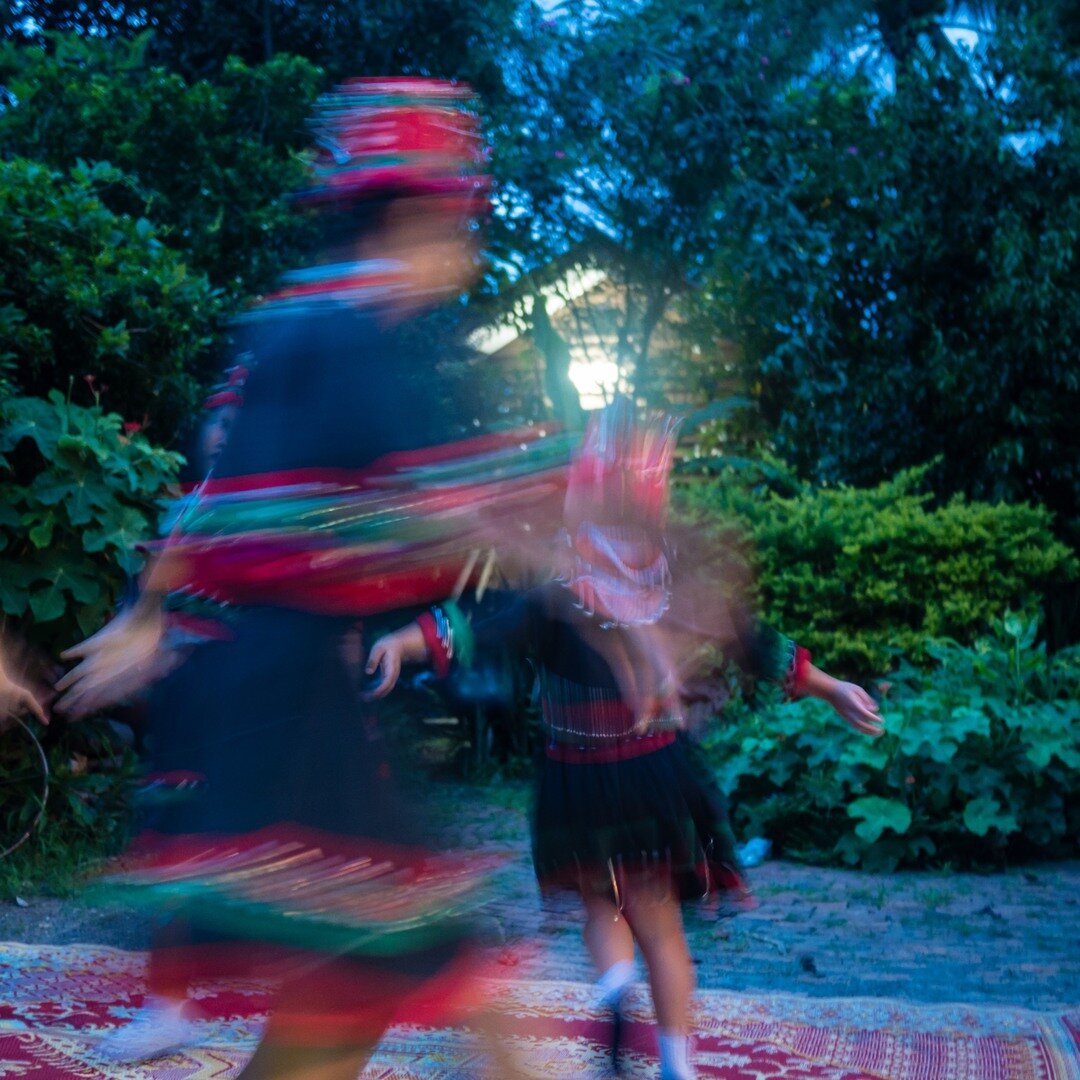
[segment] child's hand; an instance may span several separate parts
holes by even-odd
[[[377,669],[380,673],[380,681],[371,687],[362,695],[365,700],[372,700],[384,697],[392,691],[398,680],[400,675],[405,645],[398,634],[391,634],[376,641],[369,654],[365,670],[369,676],[374,675]]]
[[[0,732],[5,730],[10,720],[25,713],[33,714],[42,724],[48,724],[49,718],[39,697],[31,688],[9,675],[5,670],[2,657],[0,657]]]
[[[863,688],[853,683],[834,680],[825,698],[842,718],[857,731],[875,737],[884,733],[884,722],[879,712],[877,703]]]

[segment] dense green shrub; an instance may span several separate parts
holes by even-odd
[[[56,390],[46,399],[13,396],[0,402],[0,610],[25,638],[51,656],[101,626],[124,584],[124,573],[137,571],[142,559],[133,545],[152,534],[168,485],[176,478],[180,456],[156,447],[113,412],[74,405]]]
[[[935,456],[934,490],[993,502],[1030,500],[1053,509],[1059,534],[1075,537],[1080,526],[1080,469],[1075,451],[1080,375],[1074,358],[1080,318],[1076,289],[1080,227],[1080,89],[1063,6],[1041,4],[995,5],[995,33],[981,36],[976,61],[928,47],[936,5],[923,5],[907,31],[921,45],[896,58],[895,85],[886,94],[872,65],[853,74],[843,63],[789,81],[764,124],[747,126],[739,147],[740,180],[726,191],[712,274],[699,295],[701,305],[741,347],[744,378],[754,386],[777,448],[808,478],[866,486]],[[876,4],[874,22],[907,6]]]
[[[139,771],[135,753],[119,739],[109,722],[98,720],[69,725],[55,719],[48,730],[40,735],[49,766],[49,788],[46,811],[26,841],[0,863],[0,897],[6,898],[28,886],[65,892],[75,887],[80,873],[94,858],[118,852],[129,835],[132,816],[131,788]],[[0,849],[14,843],[32,827],[41,805],[40,765],[29,741],[13,732],[0,737],[0,771],[6,779],[0,790]]]
[[[302,154],[311,139],[305,122],[323,78],[318,68],[297,56],[281,55],[254,67],[234,58],[225,63],[214,82],[184,78],[146,61],[147,34],[132,42],[56,34],[45,47],[0,45],[0,75],[9,103],[0,113],[0,139],[7,155],[17,155],[65,172],[80,161],[110,163],[131,180],[127,189],[107,192],[109,209],[154,221],[160,238],[232,303],[269,286],[306,241],[310,226],[288,201],[288,194],[306,184],[306,167]]]
[[[909,470],[871,489],[802,487],[798,494],[781,497],[765,483],[746,483],[746,471],[688,483],[681,488],[679,503],[693,520],[718,529],[741,523],[751,541],[759,575],[760,604],[764,617],[805,644],[825,666],[860,678],[885,673],[901,652],[916,662],[926,660],[928,640],[945,636],[970,644],[1006,608],[1034,612],[1053,583],[1076,578],[1077,559],[1051,532],[1052,515],[1040,506],[977,503],[957,496],[939,507],[920,488],[927,469]]]
[[[202,365],[209,375],[207,348],[221,311],[219,299],[204,277],[189,272],[180,256],[162,243],[151,221],[111,211],[103,200],[103,190],[128,184],[129,178],[109,165],[78,165],[66,176],[23,158],[0,162],[0,362],[19,391],[42,398],[52,389],[68,391],[73,384],[84,403],[95,400],[82,377],[92,375],[107,404],[129,421],[148,425],[156,442],[167,443],[195,403]]]
[[[934,667],[925,672],[904,664],[891,684],[882,684],[887,734],[873,741],[849,732],[824,704],[809,699],[786,705],[774,699],[755,710],[738,700],[704,739],[723,785],[732,795],[736,824],[743,833],[768,835],[790,857],[874,868],[948,863],[958,865],[1076,854],[1080,805],[1080,647],[1048,655],[1044,645],[1035,645],[1037,622],[1010,615],[998,622],[997,633],[968,648],[944,639],[927,645]]]
[[[28,641],[47,670],[60,651],[101,626],[124,586],[124,574],[136,572],[142,560],[134,544],[153,534],[162,499],[177,473],[180,457],[154,446],[130,423],[100,407],[81,408],[54,390],[47,399],[11,396],[0,400],[0,624],[15,628],[15,638]],[[23,877],[54,886],[69,885],[75,872],[91,856],[119,849],[129,821],[129,789],[136,765],[132,752],[121,745],[107,722],[97,721],[69,725],[56,718],[40,736],[49,760],[51,785],[46,814],[31,840],[0,865],[0,892],[15,890]],[[31,744],[13,732],[0,738],[0,769],[6,780],[0,791],[0,849],[15,840],[31,825],[40,805],[39,767]]]

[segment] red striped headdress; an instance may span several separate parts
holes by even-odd
[[[313,186],[298,197],[301,201],[323,203],[348,202],[388,195],[440,195],[460,198],[469,212],[478,213],[485,202],[490,179],[483,172],[487,154],[468,85],[435,79],[408,77],[352,78],[319,99],[312,122],[317,144]]]
[[[203,410],[209,411],[226,406],[242,406],[244,399],[244,389],[249,373],[248,368],[243,365],[236,365],[225,370],[226,380],[213,388],[203,403]]]

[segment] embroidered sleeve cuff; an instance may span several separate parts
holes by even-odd
[[[444,679],[449,672],[452,655],[452,644],[448,635],[439,634],[438,608],[420,615],[416,621],[423,636],[427,651],[437,678]]]
[[[803,693],[808,669],[811,662],[811,655],[808,650],[791,642],[791,659],[782,685],[785,696],[789,698],[797,698]]]

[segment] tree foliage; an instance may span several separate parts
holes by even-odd
[[[261,65],[284,53],[305,58],[326,70],[332,79],[363,75],[421,74],[469,80],[484,96],[498,96],[503,82],[507,50],[514,45],[519,0],[426,0],[421,5],[409,0],[377,0],[361,4],[343,0],[166,0],[88,4],[80,0],[20,0],[20,19],[8,21],[7,34],[17,39],[38,39],[43,31],[74,31],[84,35],[124,40],[152,31],[151,58],[186,78],[215,80],[233,56],[251,65]]]
[[[17,391],[42,397],[59,388],[89,403],[95,398],[85,379],[95,379],[96,389],[125,420],[145,426],[157,441],[167,442],[193,407],[207,347],[219,317],[220,299],[201,275],[190,272],[179,255],[163,243],[149,219],[112,212],[104,201],[105,194],[128,188],[132,180],[108,164],[77,165],[67,176],[35,162],[15,158],[0,164],[0,362]]]
[[[1073,434],[1078,403],[1076,265],[1080,220],[1075,59],[1080,23],[1066,0],[962,5],[992,11],[996,28],[969,63],[944,35],[950,0],[692,0],[569,0],[543,8],[529,0],[111,0],[20,0],[0,13],[0,592],[0,610],[50,654],[102,622],[178,464],[169,446],[217,364],[213,347],[228,316],[298,258],[312,231],[287,196],[305,183],[306,120],[316,94],[344,76],[412,73],[466,79],[478,90],[493,150],[496,209],[485,236],[492,262],[471,311],[501,315],[510,305],[543,343],[551,398],[563,394],[571,351],[600,333],[636,394],[659,403],[673,384],[684,398],[716,398],[741,385],[760,405],[757,424],[742,410],[719,410],[698,440],[699,466],[738,443],[779,452],[797,468],[783,496],[729,494],[705,480],[697,488],[710,521],[746,520],[760,547],[764,612],[832,663],[864,672],[889,666],[897,648],[935,668],[931,678],[904,667],[894,699],[895,732],[879,744],[838,744],[811,726],[811,704],[782,713],[738,711],[724,735],[723,757],[743,815],[830,859],[885,863],[1068,850],[1066,804],[1076,804],[1075,654],[1048,657],[1024,621],[1004,624],[1003,638],[971,644],[1006,606],[1034,608],[1042,591],[1075,581],[1075,560],[1050,530],[1080,535],[1080,477]],[[53,749],[68,808],[62,838],[110,833],[123,789],[77,761],[65,736]],[[528,302],[573,263],[604,269],[614,299],[606,325],[587,296],[569,299],[576,332],[565,342]],[[476,418],[475,358],[445,356],[446,394]],[[918,493],[926,475],[940,501]]]
[[[724,195],[725,222],[704,304],[742,345],[750,380],[759,382],[761,407],[781,453],[807,477],[869,485],[905,467],[938,458],[932,485],[944,495],[958,490],[981,499],[1035,500],[1057,510],[1060,528],[1076,533],[1080,501],[1074,418],[1080,399],[1075,343],[1080,335],[1080,308],[1074,296],[1080,223],[1080,159],[1076,134],[1080,95],[1050,7],[1014,18],[1003,8],[989,45],[968,63],[909,48],[896,63],[895,92],[888,92],[868,73],[851,75],[832,68],[791,86],[765,126],[752,130],[741,149],[741,178]]]
[[[304,152],[310,140],[304,124],[322,80],[321,72],[304,60],[285,55],[255,68],[236,58],[225,63],[214,82],[190,80],[147,61],[145,36],[132,42],[87,40],[68,35],[51,37],[47,47],[5,45],[0,51],[0,75],[9,103],[0,113],[0,138],[6,155],[19,155],[65,171],[80,161],[106,162],[123,171],[128,181],[101,194],[111,209],[149,219],[192,270],[205,275],[231,305],[269,286],[310,237],[306,219],[289,206],[288,195],[305,184]]]
[[[10,397],[0,402],[0,611],[27,639],[51,656],[100,627],[116,602],[128,574],[136,572],[143,562],[135,544],[153,536],[163,500],[180,464],[178,456],[152,446],[142,434],[124,426],[121,416],[105,411],[98,402],[88,408],[73,404],[56,390],[46,398]]]
[[[1080,567],[1069,547],[1054,538],[1050,514],[1041,506],[978,503],[957,495],[941,506],[924,490],[927,467],[908,471],[872,488],[799,486],[787,497],[741,485],[732,474],[684,485],[679,502],[704,527],[725,530],[740,522],[752,543],[751,559],[758,574],[759,599],[764,616],[804,644],[827,669],[866,679],[888,673],[901,653],[914,662],[926,662],[930,641],[947,636],[968,645],[991,628],[1005,608],[1037,613],[1046,595],[1076,580]]]
[[[584,264],[602,268],[618,294],[613,358],[641,396],[660,398],[662,382],[652,363],[657,333],[677,300],[697,285],[722,227],[718,203],[731,181],[747,133],[767,124],[772,98],[810,56],[824,26],[809,6],[802,12],[784,4],[708,0],[691,5],[662,2],[564,5],[561,16],[541,19],[535,31],[535,48],[542,51],[522,73],[530,111],[498,146],[507,244],[503,257],[542,286],[546,259],[568,253]],[[571,301],[583,338],[596,332],[595,313],[588,297]],[[557,261],[551,269],[558,277],[564,264]]]

